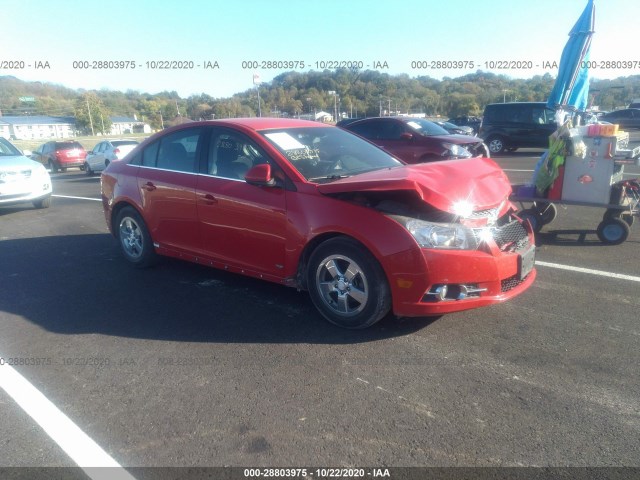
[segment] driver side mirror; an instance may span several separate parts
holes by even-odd
[[[262,186],[266,186],[271,187],[276,185],[276,181],[272,176],[271,170],[271,166],[268,164],[258,164],[250,169],[245,175],[245,181],[251,185]]]
[[[413,134],[412,134],[408,132],[405,132],[400,135],[400,139],[409,141],[413,139]]]

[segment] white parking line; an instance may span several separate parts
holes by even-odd
[[[52,197],[64,198],[71,199],[77,199],[81,200],[94,201],[100,202],[103,200],[99,199],[86,197],[70,196],[60,195],[53,194]]]
[[[89,477],[95,480],[111,479],[136,480],[39,391],[14,369],[3,361],[0,365],[0,386],[39,425]]]
[[[540,261],[536,261],[535,264],[546,267],[578,272],[590,274],[631,281],[640,282],[640,277],[597,270],[552,263]]]

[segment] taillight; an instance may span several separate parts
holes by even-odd
[[[119,148],[115,148],[113,153],[116,155],[118,155],[120,152]]]

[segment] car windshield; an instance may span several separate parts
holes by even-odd
[[[421,135],[425,136],[446,135],[450,134],[443,128],[433,122],[418,118],[409,120],[405,123],[414,130]]]
[[[382,150],[355,135],[338,128],[316,127],[265,130],[260,132],[269,142],[285,156],[290,163],[308,180],[317,182],[328,181],[384,168],[399,166],[403,164]]]
[[[20,151],[10,143],[6,140],[0,136],[0,156],[18,156],[22,155]]]

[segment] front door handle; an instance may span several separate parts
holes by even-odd
[[[153,183],[149,181],[143,185],[143,188],[147,190],[148,191],[152,191],[156,189],[157,188]]]
[[[216,204],[219,202],[218,201],[213,195],[209,194],[204,194],[203,196],[204,202],[205,204],[210,205]]]

